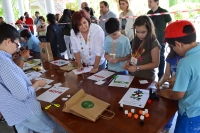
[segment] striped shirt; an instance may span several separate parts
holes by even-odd
[[[10,127],[21,122],[25,120],[32,115],[40,111],[41,111],[41,106],[39,102],[37,101],[35,92],[31,82],[27,77],[20,67],[19,67],[14,63],[12,59],[12,55],[4,51],[0,50],[0,111],[4,117]]]

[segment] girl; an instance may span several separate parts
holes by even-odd
[[[132,54],[131,60],[124,65],[124,69],[130,71],[133,76],[141,77],[147,79],[154,80],[155,78],[155,71],[154,69],[158,67],[159,63],[159,59],[160,55],[159,56],[160,50],[160,45],[156,38],[155,29],[152,20],[147,16],[140,16],[135,20],[134,27],[134,34],[136,34],[133,41],[132,46],[133,56]]]
[[[167,63],[166,62],[166,67],[164,75],[162,77],[159,82],[156,83],[156,87],[159,89],[162,84],[167,81],[169,82],[170,81],[174,80],[175,78],[177,65],[179,61],[182,57],[183,56],[178,55],[170,46],[170,52],[167,57],[166,61]],[[165,133],[170,130],[174,116],[172,116],[172,117],[169,121],[165,126],[162,132],[163,133]],[[171,79],[170,77],[171,74]]]
[[[132,28],[134,21],[134,19],[132,18],[125,18],[123,17],[129,16],[133,16],[133,12],[129,9],[129,4],[128,0],[119,0],[119,4],[120,8],[122,11],[119,16],[121,18],[123,18],[119,20],[120,22],[121,33],[129,38],[130,43],[131,42],[133,38],[133,32]]]
[[[39,16],[39,18],[38,18],[40,22],[39,26],[38,24],[37,26],[37,30],[40,41],[43,42],[43,40],[46,41],[46,37],[47,27],[47,23],[46,25],[45,20],[43,16]]]

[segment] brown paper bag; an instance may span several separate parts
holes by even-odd
[[[106,109],[111,105],[107,103],[94,97],[90,95],[85,93],[83,89],[82,89],[79,91],[72,97],[67,101],[66,101],[62,111],[64,112],[71,113],[80,117],[90,120],[94,122],[99,118],[101,117],[101,118],[109,120],[113,118],[115,114],[115,113]],[[106,111],[113,115],[109,117],[108,117],[101,114],[105,111]]]
[[[50,43],[48,42],[41,42],[40,45],[40,54],[42,62],[49,62],[54,60],[52,52]]]

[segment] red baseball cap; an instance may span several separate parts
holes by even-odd
[[[15,24],[22,24],[23,22],[21,20],[17,20]]]
[[[184,26],[188,25],[192,25],[190,26],[194,27],[192,23],[186,20],[178,20],[168,25],[165,30],[165,39],[168,38],[177,38],[187,36],[188,34],[183,33],[183,30]],[[193,33],[196,32],[195,29]]]

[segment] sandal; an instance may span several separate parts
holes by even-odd
[[[3,116],[0,118],[0,122],[5,122],[5,120]]]

